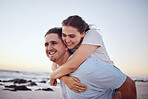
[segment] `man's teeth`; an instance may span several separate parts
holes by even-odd
[[[56,53],[55,52],[51,52],[48,54],[52,55]]]

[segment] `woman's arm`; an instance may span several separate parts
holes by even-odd
[[[52,81],[53,80],[59,78],[70,73],[74,71],[79,67],[81,63],[85,61],[88,57],[89,55],[90,57],[90,53],[91,54],[100,46],[85,44],[81,44],[80,46],[76,51],[70,60],[65,63],[52,73],[50,77]]]
[[[64,76],[59,79],[60,80],[68,86],[66,87],[68,87],[72,90],[78,93],[83,92],[86,90],[86,85],[81,84],[78,78],[70,76]],[[51,69],[52,67],[52,71],[55,71],[57,68],[57,64],[55,63],[53,63]],[[55,79],[55,83],[54,86],[58,85],[57,84],[57,82]]]
[[[55,63],[53,63],[51,67],[52,71],[55,71],[57,68],[57,64]],[[57,85],[57,80],[55,78],[53,82],[55,83],[51,83],[50,81],[50,85],[55,86]]]
[[[53,63],[51,67],[52,71],[55,71],[57,68],[57,64],[55,63]]]

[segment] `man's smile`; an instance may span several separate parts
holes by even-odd
[[[52,51],[48,51],[50,56],[54,56],[54,54],[58,51],[56,50],[50,50]]]

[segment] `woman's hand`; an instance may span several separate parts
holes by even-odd
[[[81,84],[78,78],[70,76],[64,76],[59,79],[67,85],[67,87],[68,87],[75,92],[80,93],[80,92],[84,92],[86,89],[86,85]]]
[[[56,79],[52,80],[50,78],[50,85],[52,86],[56,86],[57,84],[57,80]]]
[[[50,85],[52,86],[56,86],[57,85],[57,81],[52,74],[51,72],[50,79]]]

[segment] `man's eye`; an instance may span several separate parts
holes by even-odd
[[[57,43],[53,43],[51,44],[55,44]]]
[[[45,47],[49,45],[48,43],[43,44],[45,45]]]
[[[74,35],[69,35],[70,38],[74,38],[76,36]]]
[[[57,44],[57,42],[52,42],[52,44]]]

